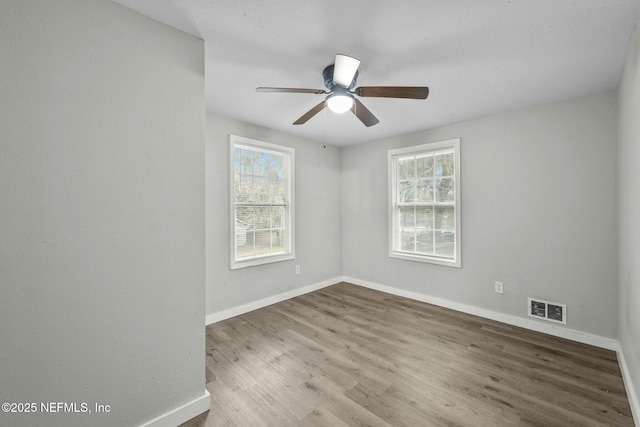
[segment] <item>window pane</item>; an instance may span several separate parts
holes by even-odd
[[[254,207],[237,207],[236,210],[236,228],[240,223],[244,227],[252,229],[255,219]]]
[[[435,207],[435,228],[439,230],[444,230],[451,231],[455,230],[455,212],[454,207]]]
[[[284,228],[285,224],[285,218],[286,212],[284,206],[279,206],[275,207],[271,207],[271,228]]]
[[[236,221],[235,230],[235,237],[236,253],[240,253],[245,254],[249,251],[251,251],[252,242],[247,237],[248,229],[244,223],[240,221]]]
[[[411,252],[415,251],[415,233],[412,231],[402,231],[400,234],[400,249],[404,251],[411,251]]]
[[[454,153],[447,153],[445,154],[439,154],[435,156],[435,161],[436,165],[435,170],[435,176],[453,176],[455,168],[455,160]]]
[[[240,260],[241,259],[249,258],[254,256],[254,250],[253,244],[254,232],[246,229],[246,232],[243,245],[237,244],[236,249],[236,259]],[[236,242],[239,243],[241,242],[238,240],[238,233],[236,233]]]
[[[442,179],[438,179],[436,185],[436,202],[455,202],[455,183],[454,178],[444,178]]]
[[[409,159],[405,159],[398,162],[398,171],[399,179],[415,178],[415,161],[414,157]]]
[[[435,255],[439,256],[448,257],[453,257],[455,248],[455,233],[452,231],[437,231],[435,234]]]
[[[252,201],[257,202],[269,202],[269,185],[268,178],[264,177],[254,177],[253,182],[253,196]]]
[[[251,200],[252,196],[252,186],[253,180],[251,175],[247,176],[248,175],[239,175],[238,177],[239,181],[237,183],[236,194],[235,198],[237,202],[247,202]],[[236,183],[234,181],[234,186]]]
[[[276,178],[271,178],[269,181],[269,201],[273,203],[285,203],[285,185],[284,180]]]
[[[427,202],[433,202],[433,188],[434,184],[433,180],[418,180],[416,187],[416,195],[417,201],[422,203]]]
[[[269,230],[255,230],[255,255],[269,255],[271,252],[270,236],[271,234]]]
[[[255,207],[255,230],[261,230],[270,228],[271,220],[271,207]]]
[[[272,154],[270,155],[269,172],[269,177],[274,180],[282,180],[284,176],[284,157],[279,155]]]
[[[433,155],[426,156],[416,158],[417,176],[419,178],[424,178],[433,176]]]
[[[268,177],[269,155],[270,154],[266,153],[257,151],[253,151],[253,174],[257,176]]]
[[[433,242],[433,231],[429,230],[423,230],[417,234],[416,252],[421,254],[428,255],[434,255]]]
[[[283,229],[270,230],[271,244],[271,254],[285,253],[285,235]]]
[[[241,190],[241,176],[239,172],[233,174],[234,192],[235,197],[237,202],[237,199],[238,195]]]
[[[253,226],[255,219],[254,207],[236,207],[235,233],[236,259],[240,259],[253,256],[253,239],[254,235],[253,230]]]
[[[400,227],[403,229],[409,229],[413,230],[415,226],[415,214],[414,216],[415,208],[413,207],[401,207],[399,210]]]
[[[240,168],[241,166],[240,173],[243,175],[253,175],[253,152],[249,150],[242,150],[241,155],[241,163]]]
[[[242,172],[242,150],[238,147],[234,147],[233,155],[233,159],[234,173],[239,174]]]
[[[415,215],[416,219],[416,227],[427,230],[431,230],[433,227],[433,207],[416,207]]]
[[[414,180],[403,180],[398,183],[398,203],[404,203],[411,202],[415,201],[415,195]]]

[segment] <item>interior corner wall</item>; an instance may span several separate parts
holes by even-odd
[[[3,1],[0,22],[0,174],[0,402],[36,403],[35,413],[0,413],[1,426],[130,426],[143,424],[205,396],[204,308],[205,283],[204,108],[204,42],[106,0]],[[95,411],[95,404],[104,405],[102,414]]]
[[[619,247],[619,284],[618,337],[622,353],[626,362],[626,383],[630,399],[635,412],[636,419],[640,419],[640,261],[640,197],[640,40],[640,20],[631,41],[625,68],[619,89],[618,201],[619,221],[618,233]]]
[[[213,316],[221,312],[276,297],[320,284],[332,284],[342,276],[342,255],[340,245],[335,243],[341,241],[341,150],[336,147],[297,137],[284,133],[248,124],[208,112],[207,119],[206,156],[207,266],[207,314]],[[229,176],[228,155],[230,134],[295,148],[295,245],[296,259],[235,270],[230,270],[230,228],[228,190]],[[300,275],[295,274],[295,265],[301,265]]]
[[[617,308],[616,169],[617,105],[616,93],[609,93],[515,111],[343,149],[343,267],[345,276],[426,296],[516,317],[527,318],[527,296],[567,304],[567,328],[611,339],[617,338],[616,312]],[[391,149],[460,137],[461,141],[461,201],[462,265],[461,269],[389,258],[387,151]],[[494,293],[494,281],[504,282],[504,295]]]

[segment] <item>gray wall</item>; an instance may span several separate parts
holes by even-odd
[[[272,130],[244,123],[209,113],[207,119],[206,161],[207,245],[207,314],[211,314],[342,276],[341,227],[341,156],[341,151],[336,147],[303,139]],[[230,271],[229,264],[228,152],[228,141],[229,133],[295,148],[295,181],[296,259]],[[295,275],[295,265],[301,265],[301,275]]]
[[[630,394],[635,400],[635,410],[639,409],[640,379],[640,172],[640,20],[631,41],[625,69],[619,90],[619,171],[618,175],[619,239],[619,312],[618,316],[619,340],[627,365],[629,377],[632,383],[626,385],[634,390]],[[635,417],[640,417],[638,412]]]
[[[138,425],[205,395],[204,344],[205,243],[203,42],[105,0],[33,1],[4,1],[0,15],[0,172],[0,402],[81,402],[111,405],[110,414],[0,414],[1,426],[116,426]]]
[[[516,111],[343,149],[343,198],[343,263],[345,276],[515,316],[526,317],[526,298],[530,296],[567,304],[568,328],[616,339],[617,281],[616,208],[616,94],[607,94]],[[388,226],[387,149],[461,137],[462,269],[388,258]],[[494,281],[504,281],[504,296],[493,292]]]

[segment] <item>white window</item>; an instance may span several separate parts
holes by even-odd
[[[457,267],[461,267],[460,202],[460,181],[459,138],[445,141],[397,149],[389,150],[390,226],[390,257]]]
[[[230,237],[231,245],[230,268],[235,269],[285,260],[294,259],[294,206],[293,202],[294,164],[294,149],[234,135],[230,135]]]

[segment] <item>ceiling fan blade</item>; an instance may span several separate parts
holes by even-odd
[[[354,99],[354,103],[352,107],[351,106],[351,111],[358,117],[365,126],[370,127],[380,122],[358,99]]]
[[[337,54],[335,60],[333,76],[333,82],[338,85],[348,88],[351,84],[360,64],[360,60],[353,57],[341,54]]]
[[[317,89],[295,88],[268,87],[258,87],[255,92],[268,93],[301,93],[320,94],[324,94],[329,93],[322,89]]]
[[[355,89],[354,93],[362,97],[379,97],[398,98],[421,99],[426,99],[429,93],[429,87],[413,87],[391,86],[369,86],[367,87],[359,87]]]
[[[324,109],[325,105],[325,101],[323,101],[318,104],[312,108],[293,123],[293,125],[300,125],[305,123],[311,118]]]

